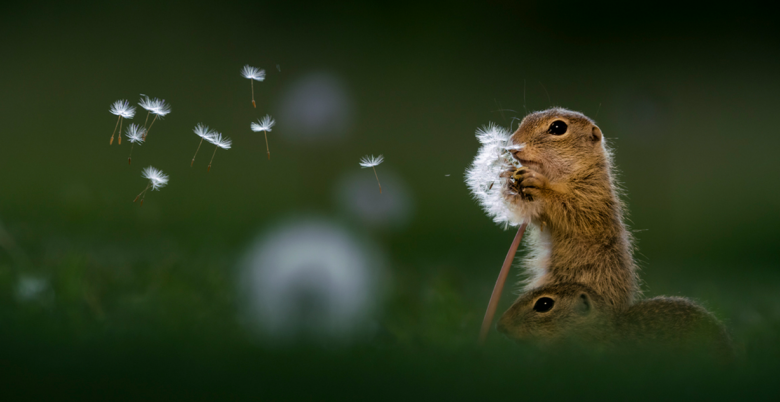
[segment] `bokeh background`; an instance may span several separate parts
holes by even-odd
[[[313,399],[532,398],[636,395],[641,398],[774,394],[780,351],[780,264],[777,250],[780,201],[777,114],[780,85],[780,51],[776,23],[766,10],[702,8],[505,1],[389,4],[367,2],[296,4],[291,2],[211,3],[107,2],[28,2],[5,6],[0,17],[0,321],[0,382],[10,399],[140,400]],[[696,360],[545,351],[514,345],[494,332],[483,349],[476,346],[476,334],[498,270],[514,234],[494,225],[470,197],[462,178],[478,147],[473,130],[491,121],[513,127],[527,112],[554,106],[576,109],[596,120],[615,150],[636,236],[645,296],[677,295],[695,298],[728,325],[741,356],[736,367],[718,367]],[[118,98],[136,103],[141,93],[167,100],[174,111],[155,125],[146,144],[133,150],[133,165],[127,166],[128,143],[107,145],[116,120],[107,109]],[[233,138],[233,149],[217,152],[211,172],[205,170],[213,148],[204,145],[193,168],[188,165],[199,140],[190,130],[200,121]],[[169,186],[148,195],[142,207],[131,201],[146,186],[140,170],[150,164],[170,174]],[[278,120],[270,135],[271,161],[266,160],[264,140],[248,124],[268,112]],[[257,109],[251,107],[249,82],[238,74],[245,63],[267,70],[267,79],[254,85]],[[385,192],[380,196],[372,171],[359,169],[360,156],[384,154],[386,162],[376,168]],[[500,310],[512,303],[512,289],[505,290]]]

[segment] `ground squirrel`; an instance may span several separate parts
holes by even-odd
[[[573,339],[610,346],[625,345],[639,346],[700,347],[727,355],[732,355],[731,343],[724,326],[706,309],[685,298],[661,296],[640,301],[627,309],[615,308],[589,286],[576,283],[563,283],[544,286],[525,293],[502,315],[497,326],[499,331],[518,341],[529,340],[545,343],[553,343],[566,339]]]
[[[531,222],[528,242],[531,253],[524,264],[529,274],[526,290],[549,284],[577,282],[592,286],[610,305],[620,308],[627,308],[639,292],[636,268],[632,255],[632,237],[623,222],[623,206],[612,170],[612,157],[600,130],[592,120],[580,113],[560,108],[554,108],[527,115],[509,141],[513,157],[523,165],[520,169],[508,168],[501,176],[510,178],[502,190],[515,221]]]

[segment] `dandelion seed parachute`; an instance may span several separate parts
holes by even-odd
[[[226,150],[231,148],[232,144],[232,140],[226,137],[223,137],[222,133],[217,132],[213,132],[213,135],[209,138],[207,140],[218,147]]]
[[[166,186],[170,178],[160,170],[153,167],[149,166],[142,171],[142,176],[150,181],[149,182],[144,190],[135,198],[133,202],[136,202],[142,196],[140,205],[143,205],[144,198],[146,193],[150,187],[153,191],[158,190]]]
[[[195,154],[192,159],[191,164],[191,168],[194,163],[195,159],[204,139],[211,142],[210,138],[215,134],[211,131],[208,126],[203,125],[202,123],[198,123],[192,131],[201,138],[197,149]]]
[[[360,166],[363,168],[372,168],[379,165],[380,164],[384,161],[384,159],[383,155],[379,155],[378,157],[374,157],[373,155],[369,156],[367,155],[363,157],[362,157],[360,162]]]
[[[269,115],[265,115],[262,119],[258,119],[258,123],[251,123],[251,130],[255,132],[266,131],[272,131],[272,128],[275,124],[275,120]]]
[[[271,127],[272,128],[275,124],[275,120],[269,115],[265,115],[262,119],[258,119],[258,123],[252,122],[250,126],[251,130],[255,132],[263,131],[267,148],[267,153],[269,161],[270,159],[270,150],[267,137],[267,132],[272,131]]]
[[[210,170],[213,160],[216,153],[217,149],[221,148],[226,150],[231,148],[232,142],[229,138],[225,137],[219,132],[213,132],[212,137],[205,139],[216,146],[210,162],[208,166],[207,171],[211,171]]]
[[[153,191],[157,191],[167,185],[169,180],[169,176],[163,173],[162,171],[151,166],[143,169],[142,176],[150,181],[150,184]]]
[[[256,109],[256,103],[254,99],[253,82],[256,80],[261,82],[264,81],[266,75],[265,70],[261,70],[246,64],[243,68],[241,73],[244,78],[250,79],[250,83],[252,94],[252,104]]]
[[[128,158],[128,164],[131,165],[131,157],[134,145],[137,143],[140,147],[144,141],[146,130],[142,127],[132,122],[128,127],[125,133],[126,136],[131,143],[131,149]]]
[[[119,126],[119,131],[118,144],[121,145],[122,119],[132,119],[135,114],[135,108],[130,106],[128,100],[118,100],[111,105],[110,112],[111,113],[118,116],[117,124],[115,125],[115,129],[111,137],[110,142],[110,146],[113,142],[114,136],[116,132],[117,126]]]
[[[361,158],[360,165],[363,168],[371,168],[374,172],[379,186],[380,194],[382,193],[382,188],[375,167],[382,163],[384,159],[383,155],[380,154],[377,158],[372,155],[370,156],[367,155]]]
[[[172,111],[170,105],[166,104],[165,100],[161,100],[157,98],[155,98],[146,104],[149,108],[148,111],[155,115],[154,119],[150,124],[144,136],[144,141],[154,123],[158,117],[161,119]],[[148,113],[147,118],[148,120]]]

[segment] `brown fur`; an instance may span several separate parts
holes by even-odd
[[[577,282],[591,286],[604,298],[605,302],[617,308],[627,308],[639,293],[637,269],[632,256],[632,238],[623,221],[624,206],[619,197],[619,190],[612,171],[613,167],[612,157],[600,130],[592,120],[580,113],[560,108],[555,108],[527,115],[509,141],[516,145],[525,144],[522,149],[512,153],[524,166],[519,172],[509,171],[505,175],[514,175],[516,179],[503,188],[504,195],[518,219],[528,222],[531,253],[524,265],[529,274],[526,290],[549,284]],[[563,120],[569,127],[564,135],[552,135],[546,131],[555,120]]]
[[[658,297],[641,301],[626,310],[613,308],[592,288],[578,283],[565,283],[545,286],[528,292],[520,297],[500,318],[497,326],[499,331],[518,341],[531,340],[543,343],[552,343],[565,339],[575,339],[605,345],[660,346],[695,348],[699,347],[716,351],[722,356],[733,354],[731,343],[725,328],[710,312],[688,299],[677,297]],[[553,308],[546,312],[534,311],[533,306],[540,297],[548,297],[554,300]]]

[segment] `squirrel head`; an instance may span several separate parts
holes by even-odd
[[[501,317],[497,325],[498,330],[510,338],[519,341],[527,340],[545,343],[551,343],[565,338],[595,336],[602,331],[606,316],[604,311],[608,308],[600,296],[590,287],[577,283],[564,283],[545,286],[531,290],[520,296],[515,302]]]
[[[604,147],[602,132],[591,119],[581,113],[561,108],[553,108],[546,110],[532,113],[526,116],[509,141],[519,148],[511,153],[522,165],[538,170],[552,180],[575,172],[581,172],[592,166],[607,163],[606,151]]]

